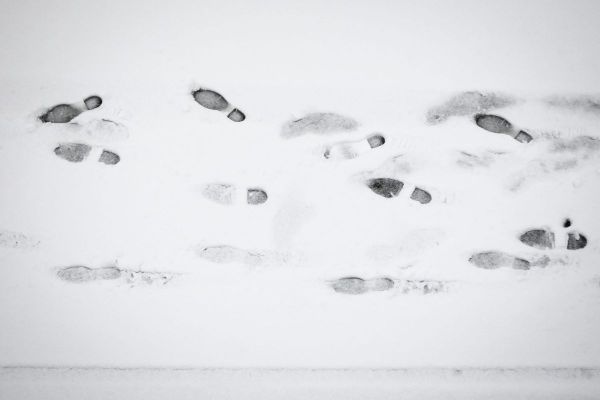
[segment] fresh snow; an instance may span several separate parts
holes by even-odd
[[[162,368],[596,368],[600,366],[600,241],[600,96],[597,2],[438,2],[188,1],[168,2],[4,2],[0,19],[0,83],[4,94],[0,102],[0,365],[5,367]],[[42,123],[38,117],[57,104],[79,105],[92,94],[102,97],[102,106],[81,113],[69,124]],[[534,138],[529,144],[480,128],[472,118],[477,112],[499,115]],[[477,268],[469,258],[490,250],[532,262],[529,270]],[[543,250],[521,244],[518,236],[534,228],[553,231],[556,247]],[[397,197],[383,198],[366,186],[372,178],[397,178],[405,184]],[[216,91],[230,103],[226,111],[204,109],[191,94],[200,88]],[[55,148],[68,143],[87,144],[85,160],[75,164],[56,155]],[[455,102],[465,91],[485,93],[481,111]],[[586,236],[586,248],[567,250],[568,231]],[[247,203],[249,191],[264,190],[269,195],[264,205]],[[422,204],[409,197],[416,187],[432,195],[431,203]],[[345,276],[364,279],[349,290],[334,290]],[[371,148],[365,139],[376,133],[385,136],[385,144]],[[207,196],[207,185],[225,185],[231,192]],[[7,377],[22,370],[4,369],[0,382],[20,391]],[[293,122],[327,113],[330,122]],[[226,117],[234,107],[246,116],[240,123]],[[386,278],[396,281],[392,290],[376,284]],[[74,266],[88,267],[66,274],[59,271]],[[337,145],[336,157],[323,156]]]

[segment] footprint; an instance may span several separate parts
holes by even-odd
[[[427,112],[426,119],[429,124],[438,124],[443,122],[452,116],[469,116],[478,113],[483,113],[495,109],[509,106],[516,103],[515,99],[505,95],[493,93],[485,93],[474,91],[469,91],[458,94],[447,101],[440,105],[432,108]]]
[[[259,205],[265,203],[268,199],[267,192],[260,188],[249,188],[244,191],[240,191],[233,185],[221,183],[212,183],[207,185],[201,190],[204,197],[220,204],[227,205],[237,204],[243,202],[252,205]]]
[[[497,251],[490,251],[473,254],[468,261],[480,268],[487,269],[495,269],[503,267],[507,267],[520,270],[529,270],[532,264],[527,260],[513,256],[509,254]]]
[[[579,233],[575,232],[576,233],[568,233],[568,237],[567,248],[569,250],[575,250],[584,248],[587,244],[587,238],[583,235]]]
[[[204,107],[208,109],[227,113],[227,117],[234,122],[241,122],[245,120],[245,114],[237,108],[233,108],[223,96],[217,92],[210,90],[201,88],[191,93],[195,101]]]
[[[216,245],[218,246],[198,247],[195,252],[198,256],[211,262],[220,264],[239,263],[254,266],[261,264],[263,260],[263,255],[227,245]]]
[[[382,146],[385,142],[384,136],[380,134],[374,134],[366,138],[356,141],[349,141],[336,143],[329,146],[324,153],[324,157],[328,159],[353,159],[363,154],[372,149]]]
[[[301,118],[290,121],[285,124],[282,129],[281,136],[287,138],[297,137],[308,133],[312,133],[324,135],[334,133],[352,131],[358,127],[358,123],[354,119],[335,113],[310,113]]]
[[[17,249],[30,249],[38,246],[40,242],[24,234],[16,232],[10,231],[0,231],[0,247],[10,248]]]
[[[547,229],[531,229],[520,235],[519,240],[526,245],[540,249],[553,249],[558,246],[556,244],[555,233]],[[570,250],[577,250],[586,247],[588,241],[587,237],[575,230],[566,233],[565,237],[564,232],[559,242],[558,247]],[[571,219],[566,219],[563,223],[563,228],[570,228],[572,224]]]
[[[102,104],[102,99],[98,96],[94,95],[87,98],[83,101],[79,103],[69,104],[60,104],[51,108],[44,114],[39,117],[40,120],[45,123],[67,123],[69,122],[80,114],[85,111],[94,109],[98,107]]]
[[[476,114],[474,117],[475,123],[480,127],[490,132],[502,134],[506,134],[512,137],[516,140],[522,143],[528,143],[533,140],[532,136],[525,131],[516,129],[509,121],[502,117],[490,114]]]
[[[487,251],[474,254],[469,258],[469,262],[482,269],[496,269],[505,267],[520,270],[528,270],[533,266],[545,267],[550,261],[549,257],[543,256],[537,259],[531,261],[514,256],[510,254],[498,251]]]
[[[351,294],[362,294],[371,291],[385,291],[394,287],[394,282],[392,279],[383,277],[367,280],[357,277],[345,277],[330,282],[330,286],[338,293]]]
[[[380,277],[367,280],[357,277],[346,277],[335,280],[329,283],[333,290],[339,293],[356,295],[374,291],[387,291],[392,289],[397,290],[404,294],[414,293],[423,294],[438,293],[446,290],[447,284],[441,281],[421,280],[395,280],[385,277]]]
[[[540,249],[551,249],[555,247],[555,237],[554,233],[546,230],[540,229],[534,229],[526,232],[522,234],[519,238],[520,241],[528,246]]]
[[[61,279],[66,281],[79,283],[83,282],[87,282],[95,280],[111,280],[121,278],[121,270],[115,267],[105,267],[93,269],[85,266],[72,266],[63,268],[57,272],[57,276]]]
[[[375,193],[380,196],[387,198],[398,197],[405,185],[405,182],[390,178],[375,178],[367,181],[367,186]],[[432,198],[431,194],[427,191],[418,187],[413,187],[409,198],[422,204],[427,204],[431,202]]]
[[[67,161],[76,163],[84,161],[92,151],[92,147],[86,144],[80,143],[62,143],[54,149],[54,153],[59,157]],[[97,157],[98,161],[108,165],[114,165],[120,162],[120,156],[112,151],[107,150],[103,150]]]
[[[174,274],[161,272],[153,272],[122,269],[114,266],[95,268],[91,268],[84,266],[73,266],[60,269],[57,273],[58,278],[67,282],[82,283],[100,280],[114,280],[124,278],[126,283],[133,286],[141,284],[148,285],[155,283],[160,283],[165,284],[174,278]]]

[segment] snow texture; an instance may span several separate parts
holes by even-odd
[[[0,84],[4,95],[0,103],[0,365],[108,368],[95,374],[117,380],[117,390],[130,384],[115,368],[259,368],[357,369],[358,398],[385,397],[369,369],[469,368],[510,370],[525,367],[593,371],[600,365],[600,150],[598,2],[458,2],[360,1],[341,4],[313,0],[149,3],[136,0],[107,3],[47,0],[42,7],[35,2],[11,2],[0,12]],[[543,378],[544,397],[528,386],[505,397],[495,375],[491,398],[538,398],[598,397],[597,373],[581,387]],[[0,390],[8,398],[40,398],[26,382],[36,382],[43,392],[55,382],[71,386],[59,373],[44,371],[48,379],[3,369]],[[233,398],[258,398],[260,381],[278,382],[278,373],[250,377],[231,374]],[[83,371],[72,398],[101,398],[106,389]],[[157,391],[152,372],[131,373],[151,398],[177,397],[177,392]],[[164,381],[195,382],[194,373],[157,373]],[[322,373],[342,386],[352,382],[352,374]],[[380,381],[386,387],[396,387],[393,373]],[[297,398],[314,398],[296,384]],[[55,392],[41,398],[67,398]]]

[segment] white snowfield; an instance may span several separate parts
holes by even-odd
[[[0,16],[0,186],[0,367],[0,398],[111,398],[104,389],[149,385],[157,390],[144,398],[166,398],[169,385],[199,387],[210,380],[216,389],[194,392],[225,399],[233,393],[219,389],[231,379],[247,398],[260,398],[261,383],[282,381],[282,389],[262,398],[360,398],[346,390],[329,392],[328,385],[347,388],[355,381],[358,393],[375,397],[437,398],[450,385],[457,397],[528,398],[583,398],[599,395],[600,339],[600,107],[598,2],[490,2],[316,2],[106,2],[4,2]],[[488,395],[452,375],[454,368],[469,371],[462,379],[491,388]],[[296,382],[327,384],[315,392],[304,392]],[[515,368],[505,392],[498,382]],[[158,368],[158,376],[134,368]],[[426,380],[442,382],[428,392]],[[42,122],[65,117],[69,122]],[[97,392],[80,394],[89,385]],[[193,368],[179,373],[167,368]]]

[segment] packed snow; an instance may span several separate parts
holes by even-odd
[[[0,81],[4,95],[0,103],[0,365],[4,367],[201,368],[600,368],[600,185],[600,50],[597,44],[599,4],[494,3],[464,2],[464,7],[403,2],[245,2],[95,3],[49,1],[42,9],[32,1],[4,5],[0,18]],[[9,368],[0,379],[20,372]]]

